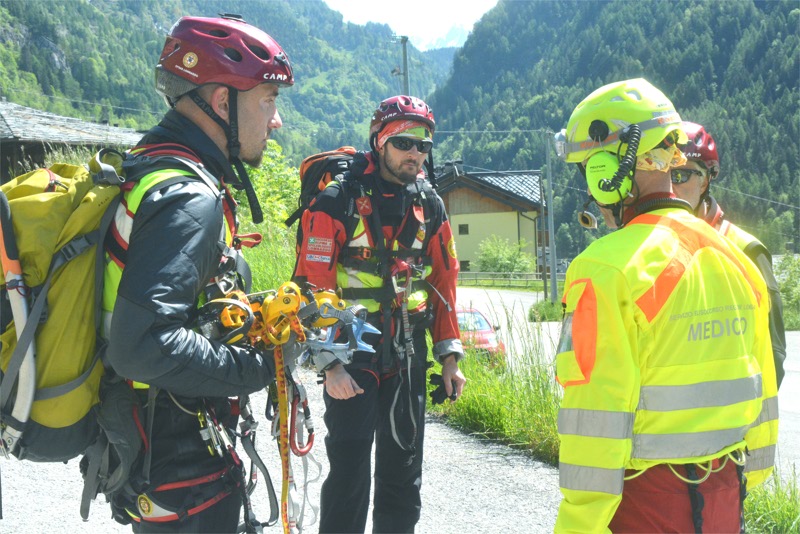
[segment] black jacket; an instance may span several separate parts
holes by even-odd
[[[263,388],[274,376],[274,364],[270,358],[264,358],[256,351],[210,341],[189,328],[189,322],[205,286],[217,272],[225,243],[219,240],[224,225],[222,200],[200,181],[188,181],[149,192],[136,213],[129,243],[128,258],[119,287],[109,338],[108,361],[121,376],[158,387],[179,395],[192,397],[231,396],[251,393]],[[159,126],[145,136],[139,145],[170,141],[185,145],[202,157],[203,163],[217,175],[227,176],[233,172],[220,150],[192,123],[175,112],[169,112]]]
[[[223,199],[201,181],[191,180],[150,190],[135,213],[125,264],[116,300],[109,335],[107,358],[116,373],[125,378],[148,384],[170,393],[191,411],[197,411],[199,397],[210,398],[223,417],[231,411],[226,397],[245,395],[264,388],[274,378],[274,363],[270,355],[262,355],[256,350],[226,345],[207,339],[191,329],[191,321],[204,288],[218,272],[225,244],[220,237],[223,233]],[[153,429],[153,483],[190,477],[208,470],[212,464],[219,464],[220,458],[212,460],[200,438],[197,417],[183,412],[165,393],[158,400]],[[235,181],[233,170],[222,153],[206,135],[189,120],[172,111],[140,141],[140,145],[167,142],[182,144],[201,157],[205,166],[228,183]]]

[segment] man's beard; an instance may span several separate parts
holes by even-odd
[[[404,184],[408,184],[416,182],[420,167],[413,171],[408,170],[408,168],[403,165],[407,160],[403,157],[398,158],[399,162],[394,160],[389,156],[389,151],[385,149],[382,163],[389,174],[390,174]]]

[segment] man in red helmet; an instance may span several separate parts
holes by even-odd
[[[260,211],[242,161],[258,167],[271,132],[282,126],[276,103],[280,87],[293,85],[292,69],[282,48],[268,35],[234,15],[217,18],[182,17],[171,29],[156,69],[156,88],[172,109],[129,153],[130,172],[143,176],[127,190],[105,243],[104,333],[108,339],[107,362],[115,373],[133,386],[145,409],[137,423],[145,445],[123,488],[109,496],[115,520],[132,524],[134,532],[235,532],[243,502],[247,497],[240,471],[222,446],[214,447],[211,438],[235,427],[237,418],[228,399],[263,389],[275,376],[273,358],[254,349],[225,344],[197,333],[194,322],[201,303],[224,295],[234,288],[249,289],[249,272],[238,249],[236,206],[228,186],[247,189],[254,219],[260,219]],[[223,428],[219,433],[212,430],[215,420]],[[254,518],[246,512],[252,530]]]
[[[676,196],[690,203],[698,217],[704,220],[718,231],[736,244],[757,266],[767,285],[770,302],[770,313],[769,317],[770,333],[778,387],[784,376],[784,361],[786,357],[786,348],[785,333],[782,314],[783,308],[779,287],[772,268],[772,257],[766,247],[756,238],[724,218],[724,213],[714,197],[710,195],[710,183],[718,177],[720,170],[719,158],[715,141],[702,125],[685,121],[681,124],[688,137],[686,144],[679,145],[687,160],[686,164],[671,170],[672,187]]]
[[[374,114],[370,126],[370,152],[356,154],[350,170],[340,181],[333,180],[303,215],[301,226],[304,237],[295,267],[295,278],[320,288],[341,290],[344,299],[365,305],[369,321],[383,333],[369,340],[376,353],[356,352],[351,363],[343,365],[336,359],[315,362],[325,378],[326,446],[331,470],[322,488],[320,532],[364,532],[369,504],[372,445],[376,446],[373,532],[412,532],[420,516],[427,358],[426,329],[431,329],[434,357],[442,366],[444,394],[455,402],[466,381],[457,364],[463,355],[455,309],[458,264],[452,232],[442,201],[425,178],[422,167],[433,145],[434,117],[428,106],[418,98],[401,95],[384,100]]]

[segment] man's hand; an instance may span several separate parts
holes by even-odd
[[[337,364],[333,368],[326,371],[325,387],[329,395],[333,398],[343,400],[353,397],[364,392],[358,385],[352,377],[344,368],[341,364]]]
[[[455,399],[450,402],[454,402],[461,396],[463,389],[466,383],[466,379],[460,370],[454,354],[450,354],[442,360],[442,378],[447,396],[452,398],[453,394],[453,382],[455,385]]]

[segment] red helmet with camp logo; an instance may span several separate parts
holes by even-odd
[[[294,83],[292,68],[284,51],[278,43],[266,33],[247,23],[237,15],[223,15],[219,18],[183,17],[174,24],[167,37],[156,71],[156,88],[158,92],[173,102],[179,97],[197,87],[209,83],[219,83],[244,91],[250,90],[262,82],[288,86]]]
[[[679,147],[688,160],[697,162],[702,164],[708,171],[710,179],[715,179],[720,171],[719,158],[715,142],[713,138],[705,129],[702,125],[691,122],[684,121],[681,126],[688,138],[687,144],[679,144]]]
[[[406,119],[417,120],[426,124],[430,129],[432,134],[435,130],[435,122],[433,113],[430,107],[422,100],[416,97],[403,95],[400,95],[388,98],[381,102],[378,108],[373,115],[370,126],[370,137],[378,133],[386,123],[397,120]]]

